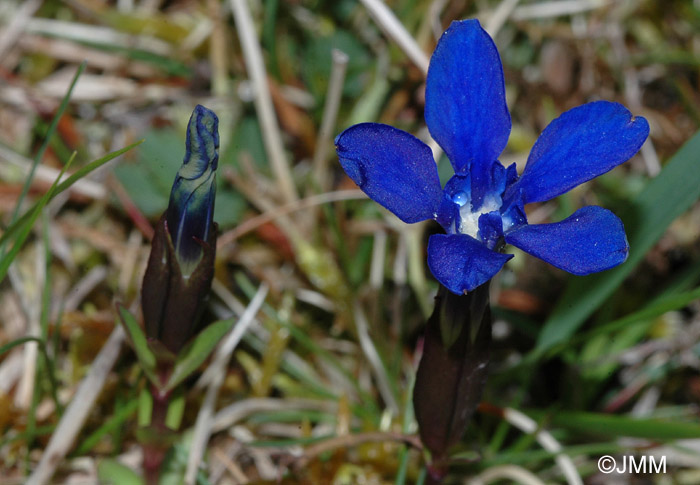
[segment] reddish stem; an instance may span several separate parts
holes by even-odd
[[[427,466],[427,471],[428,471],[425,483],[425,485],[438,485],[442,484],[444,479],[447,475],[448,471],[448,461],[447,457],[435,457]]]
[[[143,444],[143,465],[145,478],[148,485],[157,485],[159,480],[160,469],[168,449],[168,445],[156,440],[150,440]],[[162,392],[152,386],[151,391],[153,400],[153,404],[150,427],[159,431],[167,431],[166,418],[169,405],[170,392]]]

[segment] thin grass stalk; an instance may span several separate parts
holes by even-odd
[[[31,219],[36,218],[35,214],[38,207],[42,207],[56,196],[69,188],[75,183],[93,171],[135,147],[141,144],[145,140],[141,140],[107,155],[82,167],[77,170],[63,181],[59,183],[54,192],[50,193],[47,202],[42,198],[13,223],[9,225],[0,237],[0,247],[4,246],[15,234],[22,230]],[[65,165],[63,169],[56,178],[58,181],[67,168]],[[3,272],[0,281],[4,276]]]
[[[12,20],[8,26],[5,26],[4,30],[0,36],[0,59],[3,59],[7,52],[17,40],[20,36],[26,25],[42,4],[43,0],[26,0],[16,12]]]
[[[397,18],[393,12],[380,0],[360,0],[375,21],[390,39],[392,39],[414,64],[425,74],[427,74],[429,62],[429,58]]]
[[[50,124],[41,146],[33,160],[31,168],[23,186],[12,214],[10,225],[17,220],[22,203],[28,192],[31,185],[36,170],[48,146],[53,135],[57,128],[59,120],[63,115],[68,105],[70,98],[80,76],[85,70],[87,64],[84,60],[79,66],[75,74],[67,92]],[[5,243],[0,244],[0,253],[5,254]]]
[[[332,59],[331,72],[328,85],[320,129],[317,138],[312,165],[320,191],[325,192],[330,189],[330,180],[328,174],[328,150],[336,123],[342,95],[347,66],[349,59],[348,55],[338,49],[332,49]]]
[[[26,482],[26,485],[42,485],[49,482],[61,460],[65,457],[85,422],[106,380],[120,353],[125,334],[121,326],[117,326],[114,330],[94,361],[88,373],[81,383],[66,411],[57,426],[37,466]]]
[[[493,39],[507,20],[517,6],[520,0],[502,0],[501,2],[488,19],[485,28],[486,31]]]
[[[254,94],[255,107],[259,118],[266,151],[284,201],[288,202],[295,201],[298,197],[289,163],[285,154],[279,126],[275,114],[271,96],[268,87],[268,82],[261,50],[254,27],[253,20],[245,0],[231,0],[234,19]]]
[[[263,283],[260,287],[237,323],[218,347],[214,360],[210,365],[213,377],[208,385],[205,397],[196,421],[190,452],[188,458],[184,481],[186,485],[194,485],[199,467],[212,431],[216,401],[226,373],[226,367],[236,347],[251,324],[255,321],[255,317],[267,295],[268,287]]]

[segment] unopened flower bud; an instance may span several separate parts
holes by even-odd
[[[186,143],[186,155],[173,184],[168,208],[158,223],[152,244],[152,249],[142,287],[142,306],[146,332],[150,340],[160,342],[173,353],[177,353],[198,329],[198,324],[213,277],[216,242],[216,226],[213,220],[215,192],[215,172],[218,162],[219,137],[218,132],[218,119],[214,112],[198,104],[193,112],[188,125]]]

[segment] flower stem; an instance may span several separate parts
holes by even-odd
[[[143,445],[143,466],[145,479],[148,485],[157,485],[159,480],[161,466],[170,443],[155,439],[149,439]],[[152,386],[151,392],[153,403],[150,428],[156,432],[167,432],[166,420],[170,399],[171,392],[163,392]]]

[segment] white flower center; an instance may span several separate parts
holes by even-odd
[[[473,212],[470,197],[464,192],[458,192],[453,196],[452,200],[460,206],[459,210],[460,214],[461,224],[460,233],[468,235],[478,239],[479,226],[478,222],[481,215],[487,213],[500,210],[502,202],[499,196],[488,195],[484,200],[483,204],[478,211]]]

